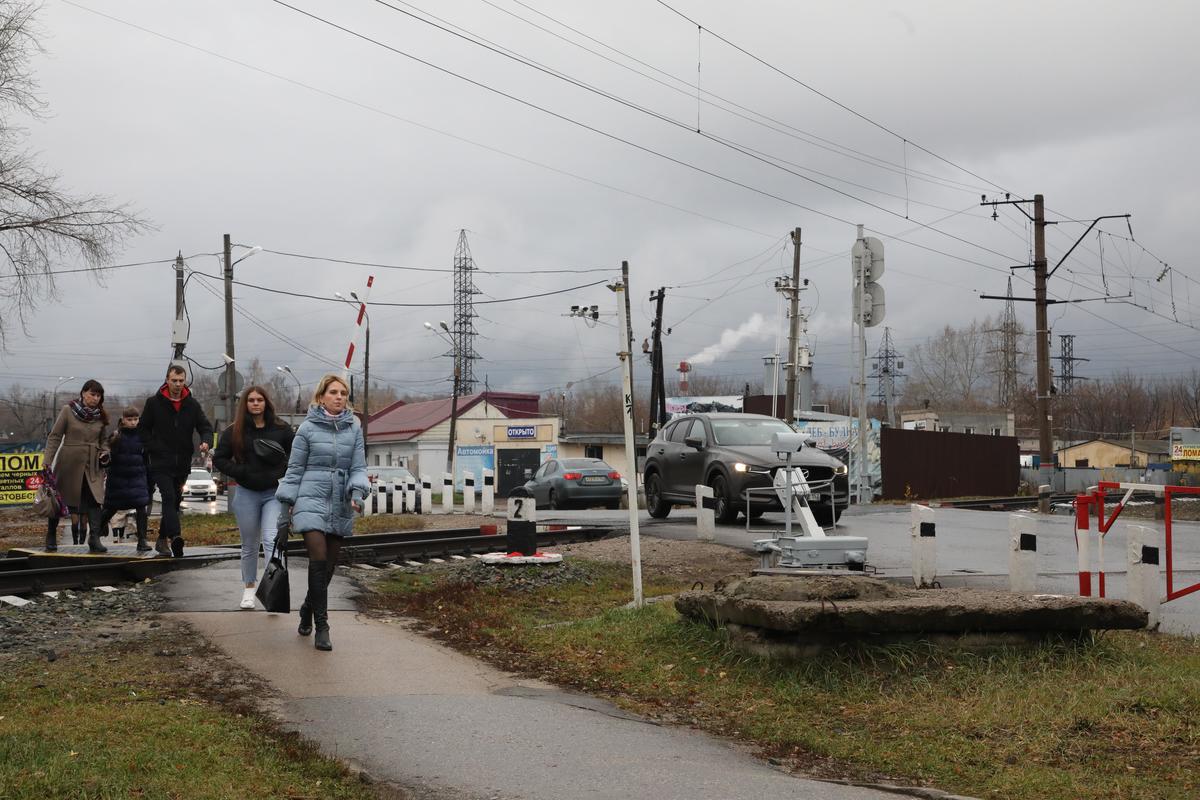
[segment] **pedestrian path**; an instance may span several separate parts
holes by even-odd
[[[794,778],[718,740],[691,730],[658,725],[628,714],[602,700],[563,691],[546,683],[518,678],[448,649],[399,625],[356,614],[348,582],[339,575],[329,589],[333,653],[321,653],[295,632],[298,617],[237,610],[241,592],[236,563],[218,563],[202,569],[177,572],[163,578],[173,616],[187,622],[246,668],[269,681],[283,697],[279,709],[287,725],[320,745],[325,752],[356,762],[376,778],[423,792],[421,796],[537,800],[628,800],[653,797],[657,800],[725,800],[738,797],[781,798],[800,800],[888,800],[895,793]],[[306,581],[303,560],[295,559],[292,579],[293,607],[298,607]]]

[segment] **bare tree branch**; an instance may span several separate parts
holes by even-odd
[[[127,239],[148,228],[148,223],[127,207],[100,195],[75,195],[61,187],[59,176],[42,168],[30,154],[19,147],[25,134],[13,125],[9,116],[20,112],[37,118],[48,107],[37,94],[37,81],[31,70],[31,56],[42,51],[35,19],[41,6],[19,0],[0,0],[0,350],[5,346],[15,319],[23,328],[39,302],[56,296],[55,266],[81,263],[97,271],[112,259]]]

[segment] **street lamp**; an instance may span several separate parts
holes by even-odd
[[[443,320],[439,322],[440,332],[428,321],[422,323],[426,329],[436,334],[452,347],[453,366],[452,381],[452,402],[449,438],[447,452],[447,462],[446,471],[453,473],[453,462],[456,432],[457,408],[460,386],[459,362],[457,356],[458,350],[456,344],[450,337],[450,330],[446,322]]]
[[[290,375],[296,383],[297,389],[297,395],[295,405],[295,414],[301,414],[301,398],[302,390],[300,381],[288,365],[283,365],[281,366],[277,366],[277,371]]]
[[[233,267],[242,261],[262,251],[262,246],[252,246],[236,260],[232,259],[232,242],[229,234],[224,234],[223,241],[224,265],[223,269],[225,332],[225,353],[227,357],[225,367],[225,404],[226,424],[233,424],[237,391],[236,379],[233,312]]]
[[[369,313],[366,308],[366,303],[361,300],[355,291],[350,291],[350,297],[353,303],[340,293],[335,292],[334,296],[339,299],[350,304],[357,303],[362,311],[366,322],[365,333],[364,360],[364,381],[362,411],[362,427],[365,447],[367,443],[369,410],[369,365],[370,343],[370,329],[371,325]]]
[[[74,376],[59,376],[58,381],[55,386],[51,398],[51,406],[49,416],[49,421],[47,427],[47,433],[53,425],[54,419],[56,413],[54,410],[57,405],[57,393],[62,384],[70,380],[74,380]]]

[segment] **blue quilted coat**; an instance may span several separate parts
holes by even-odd
[[[142,508],[150,504],[151,494],[149,489],[147,457],[137,430],[122,429],[112,440],[110,446],[110,460],[107,472],[104,506],[119,510]]]
[[[295,435],[286,473],[279,483],[275,496],[281,503],[292,507],[292,530],[296,532],[319,531],[343,537],[352,535],[354,512],[350,502],[352,498],[361,500],[369,493],[363,435],[360,423],[349,409],[334,417],[328,416],[320,405],[313,405]]]

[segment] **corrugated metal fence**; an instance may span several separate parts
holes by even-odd
[[[881,432],[882,487],[883,499],[921,499],[972,496],[1011,496],[1017,493],[1020,474],[1018,438],[972,434],[907,430],[885,427]]]

